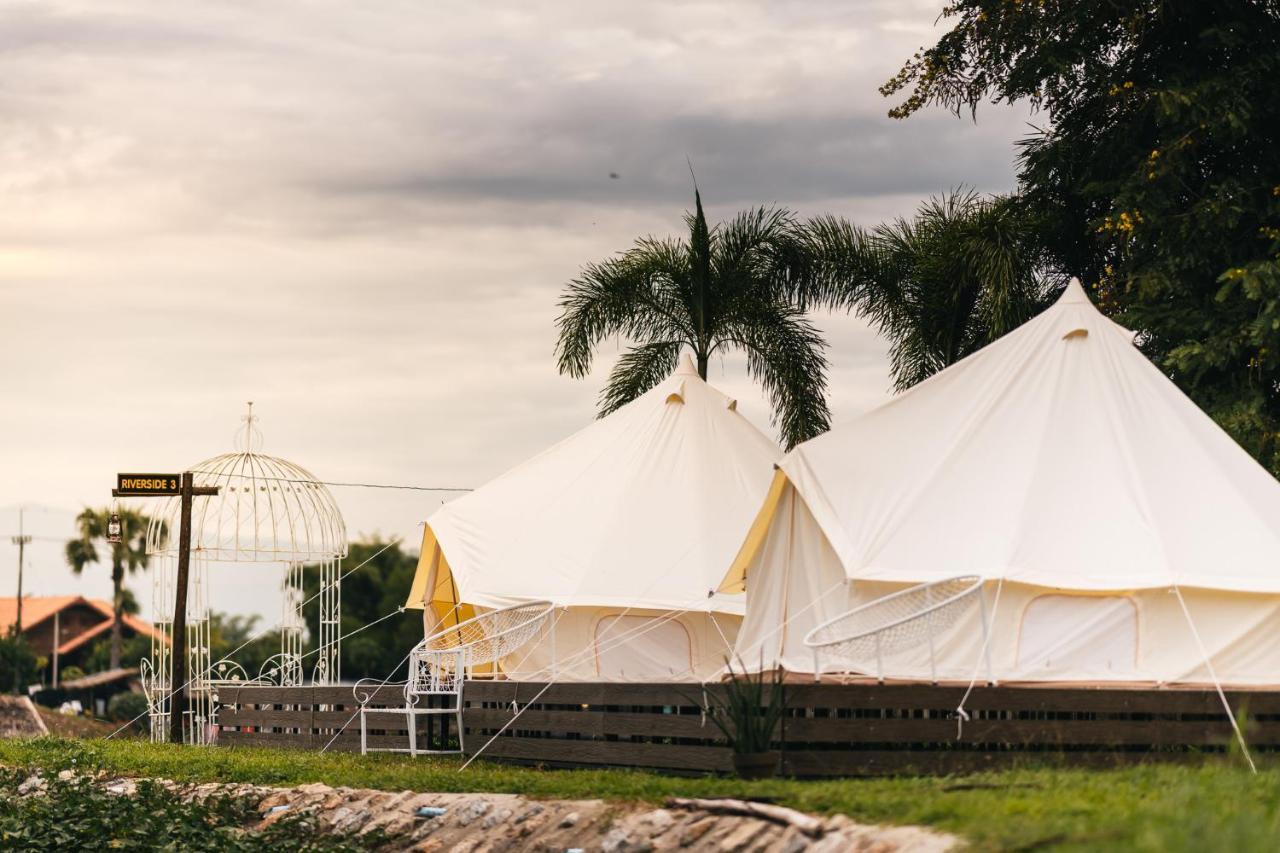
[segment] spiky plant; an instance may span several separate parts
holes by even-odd
[[[784,671],[779,667],[769,672],[749,673],[739,660],[739,668],[735,669],[730,659],[726,658],[727,679],[722,683],[720,692],[710,694],[712,701],[701,709],[725,737],[732,751],[742,755],[763,753],[770,751],[776,729],[785,712]]]
[[[557,353],[559,371],[580,379],[589,373],[598,345],[612,337],[626,338],[632,345],[618,360],[600,396],[599,415],[606,415],[652,388],[675,368],[681,349],[691,350],[703,380],[714,353],[743,352],[751,377],[762,385],[772,405],[772,420],[788,448],[829,429],[829,411],[825,397],[826,373],[825,342],[807,317],[797,296],[811,271],[810,244],[793,214],[786,209],[762,207],[744,212],[710,229],[698,193],[695,189],[695,212],[686,216],[689,239],[647,237],[613,259],[587,265],[561,296]]]

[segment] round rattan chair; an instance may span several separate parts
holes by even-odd
[[[463,666],[469,676],[475,667],[495,664],[532,640],[538,633],[553,610],[552,602],[541,600],[520,603],[482,613],[451,627],[443,629],[423,640],[414,650],[413,655],[433,656],[438,658],[440,667]],[[459,664],[458,651],[465,651],[465,659]]]
[[[884,681],[883,660],[884,656],[929,643],[931,680],[936,682],[935,639],[976,607],[983,611],[984,653],[986,648],[985,633],[987,629],[982,591],[983,578],[975,575],[965,575],[918,585],[891,594],[862,605],[817,626],[806,635],[803,641],[814,652],[814,678],[821,679],[821,654],[837,656],[847,661],[874,663],[876,678]]]

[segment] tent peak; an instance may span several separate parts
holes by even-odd
[[[1092,304],[1079,279],[1073,276],[1060,296],[1058,300],[1058,304]]]
[[[683,352],[680,357],[678,366],[675,372],[678,375],[698,375],[698,371],[692,357],[688,352]]]

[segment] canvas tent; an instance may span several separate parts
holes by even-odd
[[[406,606],[423,609],[428,633],[484,610],[526,599],[548,599],[557,606],[541,639],[502,662],[506,677],[529,679],[645,681],[708,678],[722,667],[741,620],[743,596],[713,593],[766,492],[780,448],[736,411],[736,403],[704,382],[687,356],[674,374],[637,399],[467,495],[441,507],[427,521],[418,571]]]
[[[1280,485],[1134,347],[1134,335],[1099,313],[1075,281],[1052,307],[1011,333],[844,427],[796,447],[780,464],[769,494],[720,590],[746,592],[749,605],[736,650],[748,662],[812,673],[815,659],[803,641],[810,628],[851,608],[911,585],[969,573],[984,577],[992,673],[1000,681],[1210,682],[1214,675],[1227,684],[1260,685],[1280,682]],[[939,680],[984,676],[982,616],[975,609],[938,640],[933,660]],[[918,643],[882,662],[885,677],[930,678],[930,652]],[[868,660],[837,660],[821,668],[865,674],[874,671]]]

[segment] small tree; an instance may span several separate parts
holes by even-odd
[[[22,692],[24,686],[36,680],[39,665],[37,657],[27,642],[25,637],[12,630],[0,639],[0,685],[12,684],[15,692]]]
[[[580,379],[590,371],[597,346],[616,335],[633,343],[617,362],[600,397],[600,416],[606,415],[654,387],[675,368],[682,348],[691,351],[704,381],[712,354],[738,351],[746,355],[748,373],[762,385],[773,407],[773,420],[787,449],[829,429],[829,411],[825,397],[826,369],[825,342],[805,314],[802,295],[811,268],[803,229],[788,210],[773,208],[752,209],[710,229],[698,194],[695,190],[695,212],[686,216],[689,240],[645,238],[617,257],[585,266],[579,278],[569,284],[561,297],[557,352],[559,371]]]
[[[78,535],[67,543],[65,551],[68,564],[78,576],[87,566],[100,562],[99,545],[108,546],[112,570],[114,622],[111,633],[110,668],[114,669],[120,666],[122,648],[121,624],[127,601],[124,583],[126,571],[131,574],[149,564],[146,549],[147,530],[150,522],[148,517],[136,510],[122,509],[118,511],[122,527],[122,542],[112,543],[107,541],[107,529],[112,510],[85,508],[76,518]]]
[[[897,390],[904,390],[983,347],[1037,314],[1066,280],[1050,269],[1035,240],[1033,222],[1015,197],[982,197],[973,191],[958,190],[922,203],[913,219],[900,218],[867,231],[835,217],[816,218],[809,226],[819,283],[808,291],[812,302],[853,311],[869,319],[888,340],[892,376]]]

